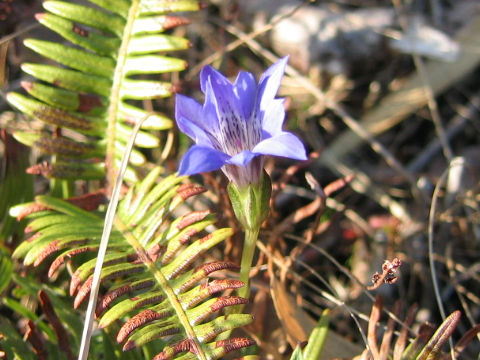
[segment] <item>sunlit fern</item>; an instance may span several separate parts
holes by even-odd
[[[99,300],[96,311],[100,327],[105,328],[120,320],[124,322],[117,335],[117,341],[124,344],[124,350],[136,348],[157,339],[165,341],[163,350],[155,359],[177,358],[186,359],[219,359],[228,351],[252,345],[252,340],[245,338],[232,338],[224,340],[216,340],[217,336],[249,323],[252,317],[247,314],[232,314],[224,317],[217,313],[225,307],[245,303],[245,299],[234,296],[214,296],[214,294],[237,288],[243,285],[239,280],[221,279],[210,280],[209,275],[217,270],[237,268],[234,264],[222,261],[208,262],[194,268],[195,260],[200,256],[231,235],[231,229],[223,228],[207,232],[206,228],[214,225],[215,217],[207,211],[191,212],[170,222],[171,213],[189,197],[204,190],[193,184],[180,184],[181,179],[173,175],[157,182],[161,169],[156,168],[140,183],[131,188],[120,203],[102,272],[102,287],[105,291]],[[78,308],[89,295],[99,242],[103,229],[104,211],[87,211],[69,202],[46,196],[39,196],[34,203],[27,204],[14,209],[20,217],[26,216],[31,219],[27,228],[30,238],[19,245],[12,256],[23,259],[26,266],[37,266],[55,254],[48,271],[49,278],[55,276],[64,263],[68,262],[76,268],[70,280],[70,294],[75,295],[74,306]],[[97,206],[99,197],[97,193],[91,198],[73,199],[76,204]],[[85,253],[94,255],[86,259]]]
[[[159,139],[148,130],[163,130],[171,127],[171,120],[160,114],[147,112],[139,107],[139,101],[169,96],[173,90],[172,83],[158,80],[161,73],[183,70],[186,66],[185,61],[168,56],[170,52],[187,48],[190,44],[186,39],[162,33],[167,29],[188,22],[184,17],[171,16],[171,12],[199,10],[199,3],[193,0],[92,0],[89,6],[59,1],[45,1],[43,5],[47,12],[36,17],[41,23],[59,34],[71,44],[32,39],[25,40],[26,46],[61,66],[27,63],[22,66],[24,71],[42,82],[22,82],[27,94],[8,93],[8,102],[24,113],[45,123],[48,132],[15,132],[15,138],[52,156],[50,162],[35,165],[29,170],[56,179],[106,179],[107,188],[115,182],[119,163],[134,125],[147,117],[138,136],[130,160],[132,165],[142,165],[146,160],[138,148],[159,147]],[[127,350],[142,347],[144,355],[155,350],[154,358],[217,359],[230,351],[252,345],[251,339],[230,337],[231,331],[250,322],[252,316],[245,314],[231,314],[225,317],[218,313],[225,307],[245,303],[246,299],[222,294],[244,285],[240,281],[223,278],[210,281],[210,273],[220,270],[237,268],[234,264],[222,261],[202,262],[200,256],[232,234],[230,229],[205,230],[216,221],[209,212],[191,212],[174,220],[172,212],[190,196],[203,190],[193,185],[181,185],[181,179],[172,175],[160,181],[161,168],[155,168],[143,181],[131,187],[120,202],[101,277],[102,289],[96,312],[99,326],[109,333],[115,331],[117,340]],[[80,307],[89,294],[96,257],[104,224],[106,195],[102,190],[65,201],[51,196],[38,196],[33,203],[16,206],[12,213],[29,220],[27,231],[29,238],[16,248],[12,257],[23,260],[24,266],[38,266],[51,259],[48,276],[54,279],[66,263],[73,271],[70,282],[70,294],[75,296],[74,307]],[[133,167],[126,175],[129,180],[138,179]],[[21,306],[12,311],[24,318]],[[50,336],[50,344],[61,340]],[[3,286],[13,286],[7,279]],[[93,351],[96,355],[109,353]],[[9,339],[16,341],[12,332]]]
[[[159,140],[146,130],[162,130],[170,128],[173,122],[160,113],[151,114],[137,106],[139,101],[169,96],[172,92],[172,83],[159,80],[159,74],[182,70],[186,67],[186,61],[166,55],[173,51],[185,49],[189,46],[189,40],[180,37],[164,34],[165,30],[189,22],[184,17],[172,16],[171,12],[199,10],[199,5],[197,0],[89,0],[96,5],[87,6],[61,1],[44,1],[43,6],[48,12],[36,15],[39,22],[59,34],[70,43],[63,43],[34,39],[26,39],[25,46],[62,66],[44,64],[24,63],[22,67],[23,71],[43,82],[22,82],[23,87],[31,96],[13,92],[8,94],[8,102],[26,114],[51,126],[49,133],[17,132],[15,137],[27,145],[31,145],[52,156],[52,162],[39,164],[29,169],[33,173],[40,173],[50,178],[69,179],[102,179],[106,176],[111,185],[117,173],[117,168],[133,125],[148,115],[148,120],[143,124],[130,160],[135,166],[145,163],[145,156],[137,149],[159,147]],[[135,179],[135,173],[131,168],[125,177]]]

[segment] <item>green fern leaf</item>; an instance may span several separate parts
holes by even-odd
[[[2,293],[5,288],[9,285],[13,271],[13,263],[11,260],[9,255],[4,250],[0,248],[0,294]]]
[[[0,316],[0,349],[6,353],[8,359],[48,359],[71,360],[75,358],[74,353],[79,346],[78,341],[81,335],[82,327],[82,321],[70,308],[62,290],[50,287],[46,284],[39,284],[29,275],[21,276],[13,273],[10,280],[16,285],[12,292],[2,299],[3,306],[2,313],[8,308],[23,317],[23,321],[16,321],[14,325],[6,318]],[[107,349],[103,346],[95,346],[92,352],[93,358],[104,358]],[[105,342],[110,338],[104,335]],[[128,359],[123,357],[116,357],[116,359]]]
[[[215,223],[215,216],[207,211],[193,211],[171,221],[172,214],[187,198],[205,191],[201,187],[191,184],[181,184],[182,178],[169,176],[158,182],[161,169],[157,167],[141,182],[130,188],[119,204],[101,275],[102,288],[106,290],[99,299],[95,311],[100,329],[111,327],[120,320],[123,324],[117,334],[117,342],[122,343],[124,351],[145,346],[161,338],[166,344],[154,359],[180,358],[218,359],[230,351],[252,345],[252,340],[244,338],[216,339],[221,335],[252,322],[249,314],[231,314],[227,317],[219,313],[223,308],[247,303],[245,299],[235,296],[224,296],[224,291],[236,289],[244,285],[241,281],[230,279],[209,279],[212,273],[225,269],[237,269],[237,265],[227,262],[215,261],[195,267],[202,255],[233,234],[230,228],[222,228],[207,232]],[[25,265],[37,266],[54,255],[48,274],[53,277],[67,260],[76,266],[70,280],[70,293],[74,297],[74,307],[80,307],[89,296],[97,258],[91,256],[97,252],[103,228],[104,211],[91,212],[80,208],[70,202],[46,196],[38,196],[34,203],[26,204],[23,211],[31,220],[26,230],[32,235],[15,250],[14,257],[23,259]],[[90,253],[90,259],[84,257]]]
[[[0,317],[0,335],[2,335],[0,340],[0,344],[8,359],[28,360],[32,360],[36,359],[34,352],[30,349],[28,345],[20,334],[16,331],[15,327],[11,324],[9,320],[3,317]]]
[[[139,166],[147,161],[137,148],[151,148],[160,146],[157,138],[149,134],[147,130],[164,130],[172,127],[172,121],[162,114],[148,112],[137,106],[139,101],[167,97],[173,93],[171,82],[157,80],[158,74],[180,71],[186,68],[186,62],[171,56],[171,52],[185,49],[190,46],[189,40],[164,33],[170,28],[188,23],[185,18],[171,15],[172,12],[196,11],[200,8],[197,0],[172,1],[168,0],[90,0],[98,6],[88,6],[61,1],[44,1],[43,6],[47,12],[37,15],[37,21],[63,37],[67,42],[61,43],[35,39],[26,39],[25,46],[59,65],[50,65],[26,63],[22,66],[23,71],[43,82],[21,82],[28,95],[9,93],[7,97],[10,104],[26,114],[51,126],[51,134],[33,134],[17,133],[15,138],[52,156],[52,163],[39,165],[30,169],[30,173],[63,179],[101,179],[106,176],[111,185],[117,173],[119,163],[134,124],[148,117],[137,137],[130,164]],[[136,179],[136,172],[131,167],[126,177],[129,181]],[[80,134],[75,136],[57,131],[64,128]]]

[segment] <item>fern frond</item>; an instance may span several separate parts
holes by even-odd
[[[215,216],[207,211],[194,211],[170,221],[172,212],[190,197],[205,191],[201,187],[191,184],[181,184],[182,179],[173,175],[156,182],[161,170],[157,167],[141,182],[130,188],[119,204],[101,276],[102,287],[106,290],[99,299],[96,309],[100,329],[108,327],[120,320],[124,321],[117,335],[117,341],[124,344],[123,349],[128,350],[140,347],[159,339],[167,343],[155,359],[179,358],[184,359],[218,359],[229,351],[252,345],[253,341],[246,338],[234,338],[218,341],[217,336],[252,322],[249,314],[232,314],[227,317],[217,313],[226,307],[246,303],[246,299],[235,296],[227,296],[222,293],[244,286],[243,282],[232,279],[210,279],[211,273],[226,269],[237,269],[237,265],[227,262],[215,261],[195,267],[196,259],[230,236],[232,231],[229,227],[208,231],[215,223]],[[89,297],[96,258],[85,259],[85,254],[96,254],[103,228],[103,211],[92,212],[84,210],[66,201],[46,196],[38,196],[35,202],[24,206],[23,212],[31,221],[26,229],[33,235],[14,250],[14,257],[25,259],[23,264],[37,266],[56,253],[48,273],[52,277],[66,261],[79,262],[70,280],[70,294],[75,297],[73,306],[78,307]]]
[[[52,289],[47,284],[37,284],[31,276],[22,277],[13,272],[10,277],[12,284],[10,293],[2,298],[3,312],[6,307],[16,314],[22,316],[23,321],[19,321],[14,325],[5,318],[0,317],[0,348],[6,350],[7,358],[24,359],[48,359],[52,358],[69,360],[74,359],[73,350],[77,347],[76,340],[81,332],[82,323],[68,308],[66,300],[58,289]],[[23,334],[23,344],[18,344],[19,332]]]
[[[10,258],[9,254],[1,248],[0,249],[0,294],[2,293],[5,288],[9,285],[13,271],[14,266],[12,261]]]
[[[6,318],[0,315],[0,323],[1,327],[0,334],[0,348],[7,358],[13,358],[21,360],[32,360],[36,359],[35,353],[33,351],[18,332],[12,323]]]
[[[37,283],[30,275],[23,277],[13,273],[10,278],[14,285],[11,292],[2,297],[2,314],[5,314],[7,309],[22,317],[22,321],[13,322],[7,318],[0,315],[0,350],[4,352],[6,359],[26,360],[30,359],[45,360],[53,359],[64,360],[73,360],[78,349],[83,322],[70,308],[68,299],[64,296],[64,292],[57,288],[53,288],[46,284]],[[101,340],[93,343],[91,354],[94,359],[132,360],[139,357],[121,356],[112,356],[114,352],[111,345],[113,340],[109,334],[103,334]]]
[[[171,82],[158,80],[158,74],[184,70],[187,63],[166,53],[189,48],[189,43],[187,39],[163,33],[168,29],[188,23],[185,18],[171,15],[172,12],[195,11],[200,8],[197,0],[172,1],[168,0],[90,0],[96,7],[60,1],[44,1],[43,6],[47,12],[36,16],[39,22],[60,35],[69,42],[61,43],[36,39],[26,39],[25,46],[61,66],[27,63],[22,66],[23,71],[43,82],[21,82],[29,96],[12,92],[7,95],[9,103],[26,114],[51,126],[51,134],[16,133],[16,137],[25,144],[36,147],[44,153],[54,156],[51,164],[34,167],[29,172],[53,178],[70,179],[104,179],[107,170],[109,184],[113,183],[122,154],[134,124],[147,117],[137,138],[131,164],[142,165],[147,160],[137,148],[151,148],[160,146],[158,139],[146,130],[165,130],[172,126],[171,120],[162,114],[147,112],[138,106],[138,101],[170,96],[173,90]],[[131,181],[136,178],[135,172],[131,170],[126,175]],[[68,132],[60,129],[73,130]]]
[[[30,201],[33,197],[33,181],[32,177],[25,173],[25,168],[28,166],[30,153],[27,147],[17,142],[8,131],[8,123],[16,120],[12,113],[12,119],[7,121],[6,129],[0,129],[0,139],[3,143],[2,166],[0,173],[0,220],[0,254],[3,255],[2,246],[12,239],[21,234],[23,231],[24,224],[16,222],[14,218],[8,216],[9,208],[13,205],[22,202]],[[0,294],[2,289],[1,282],[1,278],[4,273],[0,270]],[[10,114],[4,114],[6,118]]]

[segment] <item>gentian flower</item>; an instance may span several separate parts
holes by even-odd
[[[239,188],[251,185],[257,185],[261,180],[263,169],[263,155],[270,155],[302,160],[306,160],[306,153],[303,143],[294,135],[281,129],[285,118],[284,99],[275,98],[280,85],[288,58],[286,56],[266,70],[257,84],[254,75],[248,72],[240,72],[233,84],[219,72],[210,66],[205,66],[200,73],[201,90],[206,95],[203,106],[191,98],[177,94],[175,116],[179,129],[196,142],[182,158],[179,170],[179,175],[191,175],[221,168],[228,178]]]

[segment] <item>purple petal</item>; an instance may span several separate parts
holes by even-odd
[[[227,162],[229,164],[241,166],[245,166],[247,164],[255,157],[261,155],[247,150],[239,153],[231,157]]]
[[[235,81],[233,88],[235,94],[239,105],[239,110],[244,119],[250,119],[254,106],[257,87],[255,78],[252,73],[242,71],[238,75]]]
[[[207,88],[207,84],[210,80],[209,81],[210,76],[214,73],[219,77],[223,78],[224,80],[228,82],[228,80],[219,72],[214,68],[209,65],[205,65],[202,69],[200,73],[200,83],[201,91],[205,94],[206,94]]]
[[[187,152],[182,159],[179,169],[179,175],[191,175],[216,170],[222,167],[230,157],[223,153],[212,148],[193,145]]]
[[[275,99],[270,102],[268,106],[262,114],[259,114],[263,117],[261,120],[262,122],[263,138],[271,137],[276,135],[282,132],[282,126],[285,118],[284,99]]]
[[[264,111],[268,107],[268,103],[274,99],[277,93],[281,83],[284,73],[286,65],[288,61],[288,56],[281,59],[271,66],[265,71],[260,79],[258,89],[258,96],[257,101],[259,101],[258,107],[260,111]]]
[[[252,152],[259,154],[285,157],[293,159],[302,160],[307,160],[306,152],[305,148],[302,142],[294,135],[290,133],[286,132],[282,132],[276,136],[266,139],[257,144],[253,149]]]
[[[229,87],[233,90],[233,86],[229,80],[221,73],[217,70],[211,66],[208,65],[203,67],[200,73],[200,84],[202,92],[206,95],[207,89],[207,84],[209,83],[221,85]]]
[[[205,85],[205,101],[203,107],[202,114],[204,119],[207,119],[207,123],[209,124],[210,128],[210,133],[213,134],[217,133],[219,130],[219,122],[217,114],[217,105],[214,93],[212,87],[210,80]]]
[[[202,90],[211,103],[215,105],[217,117],[220,119],[231,118],[232,115],[237,118],[239,117],[239,104],[235,95],[232,83],[219,72],[210,66],[205,66],[202,70],[200,75]]]
[[[192,99],[182,95],[176,94],[175,116],[177,124],[180,130],[187,135],[199,145],[207,146],[211,146],[211,141],[203,127],[204,125],[208,126],[208,124],[204,124],[200,118],[202,115],[202,106]]]
[[[186,96],[180,94],[176,94],[175,105],[175,114],[176,118],[181,117],[185,117],[191,121],[195,121],[198,117],[198,115],[201,111],[202,107],[198,102],[193,99]]]

